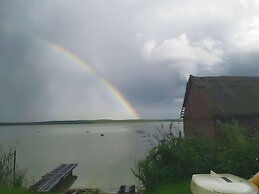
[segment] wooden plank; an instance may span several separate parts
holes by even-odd
[[[54,176],[49,180],[41,187],[36,191],[40,192],[48,192],[52,190],[60,181],[64,176],[64,174],[57,174]]]
[[[62,164],[56,168],[49,173],[47,174],[56,174],[67,166],[67,164]]]
[[[64,168],[57,173],[66,174],[67,174],[73,170],[77,165],[78,164],[70,164],[68,165]]]
[[[67,177],[78,164],[77,163],[75,164],[62,164],[56,168],[54,169],[49,173],[43,176],[41,180],[39,181],[38,182],[42,183],[40,184],[39,185],[37,191],[40,192],[48,192],[52,190],[61,180]]]

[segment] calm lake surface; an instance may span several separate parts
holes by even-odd
[[[17,150],[17,164],[18,168],[23,168],[27,169],[26,177],[29,185],[38,180],[49,171],[62,163],[79,163],[72,173],[78,177],[71,188],[76,188],[81,187],[85,188],[90,187],[90,188],[97,187],[106,190],[117,190],[122,183],[127,185],[136,184],[137,181],[131,172],[131,168],[135,168],[136,161],[142,159],[151,147],[150,143],[145,141],[147,139],[135,131],[142,130],[146,133],[152,134],[157,133],[156,129],[161,127],[162,122],[145,122],[141,123],[123,123],[89,124],[63,125],[45,125],[23,126],[0,126],[0,144],[3,149],[9,149],[11,146]],[[170,123],[163,122],[163,125],[167,130]],[[175,128],[176,132],[179,128],[179,123],[175,123]]]

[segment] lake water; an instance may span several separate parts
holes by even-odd
[[[8,149],[13,146],[17,151],[17,164],[18,168],[27,168],[26,177],[29,185],[38,180],[45,174],[57,166],[62,163],[79,163],[72,173],[78,177],[72,188],[84,187],[83,188],[91,187],[89,188],[97,187],[106,190],[117,190],[121,184],[129,185],[136,184],[136,180],[131,171],[131,168],[135,168],[136,161],[142,159],[151,147],[150,143],[145,141],[146,139],[136,131],[141,130],[148,134],[153,134],[157,132],[156,129],[161,127],[162,122],[145,122],[141,123],[120,123],[98,124],[55,125],[14,126],[0,126],[0,144],[3,149]],[[176,132],[179,128],[179,123],[175,123],[175,128]],[[169,123],[163,123],[164,127],[168,129]]]

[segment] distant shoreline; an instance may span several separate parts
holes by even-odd
[[[10,126],[29,125],[56,125],[75,124],[92,124],[109,123],[128,123],[147,122],[169,122],[173,121],[176,122],[181,120],[179,119],[139,119],[121,120],[103,119],[99,119],[101,120],[74,120],[56,121],[48,121],[30,122],[0,122],[0,126]]]

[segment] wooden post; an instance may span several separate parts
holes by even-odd
[[[13,185],[15,182],[16,168],[16,149],[13,154],[14,159],[13,166]]]

